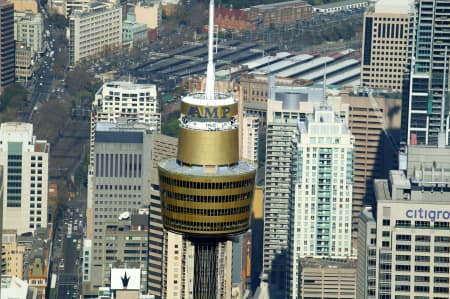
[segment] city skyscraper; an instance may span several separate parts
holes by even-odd
[[[0,124],[0,166],[3,166],[3,175],[4,197],[2,209],[3,217],[3,229],[15,229],[19,235],[27,232],[31,232],[40,227],[47,228],[48,171],[48,162],[50,149],[50,145],[44,140],[37,140],[33,133],[33,125],[28,123],[22,123],[10,122]]]
[[[288,262],[287,252],[288,248],[289,222],[289,198],[291,191],[290,181],[291,177],[291,164],[292,136],[299,120],[304,120],[307,114],[313,112],[313,106],[320,104],[324,90],[320,88],[304,88],[290,88],[280,89],[273,98],[269,98],[267,105],[266,161],[265,174],[264,209],[263,266],[262,280],[267,281],[272,289],[278,289],[282,291],[286,289],[286,277]]]
[[[301,298],[298,283],[300,259],[306,257],[348,258],[352,253],[351,241],[353,174],[353,137],[345,124],[329,106],[323,104],[304,120],[298,122],[292,150],[291,184],[289,241],[289,257],[290,261],[289,280],[289,298]]]
[[[409,89],[403,100],[402,123],[402,140],[408,144],[424,144],[437,145],[439,132],[445,133],[445,144],[448,144],[449,121],[448,114],[448,91],[442,92],[448,89],[448,69],[449,63],[444,61],[446,48],[450,46],[450,37],[447,33],[447,29],[450,25],[449,12],[449,2],[436,0],[417,0],[415,4],[415,12],[412,22],[411,53],[409,69]],[[441,118],[445,122],[441,130]],[[446,62],[446,66],[444,79],[444,67]]]
[[[388,179],[375,180],[375,191],[377,202],[376,217],[376,245],[372,246],[375,240],[373,231],[366,235],[366,241],[358,248],[358,252],[364,251],[364,247],[370,250],[376,249],[376,274],[368,273],[367,280],[363,278],[365,284],[357,287],[365,290],[375,290],[375,296],[369,291],[364,298],[448,298],[449,290],[450,273],[449,269],[450,237],[449,185],[450,179],[449,147],[438,147],[423,145],[409,145],[407,155],[407,171],[392,170]],[[372,265],[374,260],[374,254],[369,252],[366,261],[359,261]],[[370,225],[371,219],[365,222]],[[376,278],[376,285],[372,285]]]
[[[140,207],[148,207],[150,202],[150,179],[152,167],[152,159],[150,150],[152,146],[152,132],[146,124],[124,123],[110,123],[100,122],[95,125],[95,145],[92,153],[93,159],[91,173],[88,178],[87,231],[87,239],[91,240],[90,264],[83,270],[88,272],[86,276],[91,280],[85,282],[87,293],[94,292],[98,288],[109,284],[110,263],[121,261],[109,258],[107,253],[111,253],[109,249],[104,246],[105,242],[111,244],[117,244],[112,240],[106,239],[107,225],[126,211],[130,214],[137,213]],[[144,259],[140,263],[142,274],[146,272],[147,255],[145,252]]]
[[[11,84],[15,82],[15,52],[14,29],[14,10],[13,3],[5,0],[0,0],[0,32],[1,36],[0,51],[0,94],[3,92],[4,88]]]
[[[389,89],[396,92],[401,92],[403,88],[403,73],[407,65],[408,57],[408,48],[410,17],[412,8],[413,0],[380,0],[369,7],[364,15],[363,41],[361,67],[361,83],[364,87]]]
[[[227,94],[214,92],[214,73],[213,54],[214,2],[211,0],[209,8],[209,36],[206,92],[187,95],[182,99],[179,138],[177,158],[160,163],[159,170],[163,223],[166,229],[180,234],[192,244],[193,254],[191,278],[193,282],[192,297],[198,299],[222,298],[224,292],[219,284],[220,276],[228,277],[224,280],[231,282],[231,269],[225,265],[222,249],[232,236],[246,232],[250,227],[251,208],[254,191],[256,169],[254,165],[239,160],[239,137],[237,119],[238,100]]]

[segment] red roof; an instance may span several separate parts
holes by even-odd
[[[240,19],[245,20],[247,20],[248,17],[247,12],[242,10],[236,9],[226,8],[220,7],[215,9],[215,17],[219,16],[232,18],[233,17],[238,20]]]

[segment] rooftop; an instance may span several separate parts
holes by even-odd
[[[215,176],[231,176],[239,174],[243,174],[248,173],[254,171],[255,166],[246,162],[241,161],[237,164],[233,166],[218,166],[216,169],[216,173],[212,173],[202,166],[194,166],[190,167],[181,165],[176,159],[172,159],[161,162],[159,165],[161,167],[168,170],[185,175],[214,177]]]
[[[279,8],[288,7],[292,5],[295,5],[310,6],[309,4],[304,1],[296,0],[294,1],[289,1],[274,3],[268,4],[264,4],[253,6],[250,8],[254,8],[266,10],[275,9]]]
[[[341,1],[314,6],[316,8],[325,9],[339,7],[343,6],[356,4],[361,3],[367,3],[370,1],[366,0],[344,0],[346,1]],[[393,0],[387,0],[390,2],[396,2],[400,0],[391,1]]]
[[[328,268],[329,269],[352,269],[356,268],[356,259],[338,259],[318,258],[302,258],[301,261],[302,267],[324,269]]]
[[[406,14],[410,12],[413,7],[414,1],[415,0],[394,0],[396,1],[388,0],[380,0],[376,2],[375,7],[375,13],[399,14]]]

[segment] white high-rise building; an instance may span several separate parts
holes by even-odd
[[[265,173],[264,210],[263,262],[263,281],[267,281],[271,290],[276,289],[284,293],[287,285],[287,272],[289,261],[288,256],[289,216],[291,212],[289,206],[289,200],[291,192],[291,164],[292,138],[299,120],[305,120],[307,115],[313,113],[314,107],[319,106],[323,98],[323,89],[306,87],[276,87],[273,91],[273,97],[267,101],[266,161]],[[346,120],[348,113],[348,105],[337,102],[332,105],[342,118]]]
[[[242,159],[250,161],[256,164],[258,163],[258,155],[259,139],[260,121],[258,117],[254,116],[243,116],[242,131],[243,138],[242,145]]]
[[[14,14],[14,36],[16,41],[21,41],[25,43],[27,47],[31,49],[33,55],[43,52],[43,41],[44,21],[42,16],[39,12],[35,14],[30,11],[18,12],[16,11]]]
[[[122,9],[120,6],[116,7],[104,2],[90,2],[88,8],[72,12],[69,18],[69,64],[73,66],[83,59],[88,58],[92,58],[96,55],[115,47],[120,47],[122,44]]]
[[[156,85],[148,84],[139,84],[123,81],[112,81],[104,84],[97,92],[92,107],[90,150],[91,155],[90,162],[92,165],[93,161],[92,153],[94,149],[95,137],[95,127],[97,123],[105,122],[110,123],[115,123],[120,120],[124,120],[138,123],[145,124],[154,132],[160,132],[161,122],[161,117],[159,111],[159,106],[157,98],[157,90]]]
[[[157,98],[157,90],[156,85],[150,84],[139,84],[131,82],[121,81],[107,82],[98,90],[95,96],[95,100],[92,107],[95,114],[95,122],[116,122],[120,118],[126,118],[127,120],[146,124],[153,128],[154,132],[159,132],[161,120]]]
[[[3,166],[3,175],[4,197],[2,210],[3,216],[3,229],[15,229],[19,235],[28,232],[33,232],[37,228],[47,226],[48,170],[48,164],[50,145],[44,140],[37,140],[33,133],[33,128],[32,124],[24,123],[11,122],[1,124],[0,129],[0,166]]]
[[[292,155],[291,181],[290,218],[289,236],[290,280],[290,298],[300,298],[298,281],[300,259],[304,257],[321,257],[341,259],[350,257],[352,253],[351,238],[353,175],[353,137],[344,123],[329,106],[316,107],[313,115],[308,115],[305,120],[299,122],[293,142]]]

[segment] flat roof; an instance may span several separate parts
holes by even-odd
[[[326,9],[331,8],[339,7],[349,5],[361,3],[367,3],[370,1],[366,0],[344,0],[346,1],[341,1],[329,3],[321,5],[314,6],[314,8]],[[400,1],[398,0],[388,0],[386,1],[393,2]]]
[[[176,159],[170,159],[159,163],[159,166],[165,169],[178,173],[186,175],[215,177],[216,176],[230,176],[239,174],[243,174],[251,172],[255,170],[255,166],[244,161],[240,161],[234,166],[230,167],[226,166],[222,167],[221,166],[217,167],[217,172],[213,173],[207,172],[203,166],[194,166],[190,167],[184,166],[179,164]]]
[[[307,54],[302,54],[284,59],[255,70],[249,73],[252,74],[268,74],[283,70],[291,66],[297,65],[303,62],[305,62],[314,58],[314,56]]]
[[[245,66],[250,70],[272,63],[276,62],[284,58],[292,56],[292,54],[288,52],[279,52],[272,56],[266,56],[252,60],[243,64],[243,66]]]
[[[318,67],[325,65],[327,63],[335,60],[336,59],[331,57],[325,56],[327,57],[319,57],[311,60],[302,64],[287,69],[283,71],[278,72],[274,75],[281,77],[289,77],[297,75]]]
[[[325,79],[327,84],[328,85],[338,84],[344,81],[360,75],[360,67],[359,65],[355,67],[346,71],[338,73],[335,75]],[[317,82],[317,84],[323,84],[323,80],[319,81],[321,82]]]
[[[360,65],[359,64],[359,61],[355,59],[349,59],[347,60],[340,61],[338,62],[333,64],[326,67],[326,72],[327,76],[332,73],[356,64]],[[315,70],[299,76],[296,78],[307,80],[315,80],[320,78],[323,77],[323,76],[325,72],[325,68],[320,68],[322,69]]]
[[[294,4],[302,4],[305,6],[310,6],[309,4],[304,1],[300,0],[295,0],[297,1],[288,1],[275,3],[267,4],[256,5],[251,7],[251,8],[264,9],[273,9],[279,7],[288,6]]]

